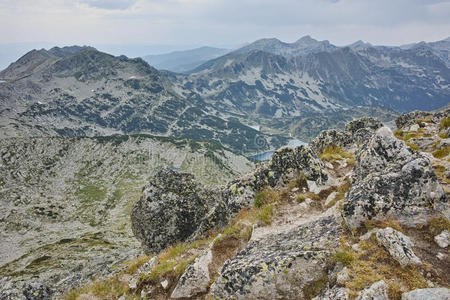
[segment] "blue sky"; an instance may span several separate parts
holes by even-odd
[[[374,44],[397,45],[423,40],[434,41],[450,37],[450,1],[426,0],[0,0],[0,47],[13,43],[24,45],[133,45],[141,47],[142,51],[163,52],[169,49],[187,48],[204,45],[217,46],[235,46],[264,37],[275,37],[291,43],[306,34],[320,40],[327,40],[338,45],[346,45],[360,39]],[[159,45],[160,47],[146,49],[143,45]]]

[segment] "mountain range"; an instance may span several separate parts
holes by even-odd
[[[308,36],[290,44],[274,39],[262,39],[219,57],[210,60],[186,74],[157,70],[142,59],[108,55],[90,47],[70,47],[35,50],[29,52],[0,73],[0,137],[33,136],[90,136],[120,134],[150,134],[200,140],[212,139],[235,151],[248,154],[275,148],[286,144],[291,136],[307,141],[328,126],[337,126],[323,121],[323,119],[338,120],[340,125],[362,115],[382,115],[391,121],[398,112],[407,112],[415,109],[432,110],[448,104],[450,97],[450,70],[444,56],[450,49],[448,39],[438,42],[396,47],[375,46],[359,41],[348,47],[336,47],[325,41],[317,41]],[[313,124],[307,128],[300,126],[306,118]],[[212,53],[208,47],[191,53]]]

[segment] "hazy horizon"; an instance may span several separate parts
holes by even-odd
[[[2,69],[28,51],[35,48],[71,45],[89,45],[116,55],[123,54],[132,57],[190,49],[202,46],[225,48],[231,48],[263,38],[270,38],[274,37],[286,42],[292,42],[305,35],[309,35],[318,40],[328,40],[333,44],[340,46],[347,45],[360,40],[376,45],[388,45],[395,46],[423,41],[427,42],[445,39],[450,36],[450,0],[382,0],[378,1],[360,0],[281,0],[276,2],[267,0],[173,0],[167,1],[153,0],[3,0],[0,3],[0,33],[2,37],[0,45],[0,68]]]

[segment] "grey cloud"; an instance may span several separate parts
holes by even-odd
[[[137,1],[138,0],[79,0],[79,4],[80,3],[86,4],[91,7],[104,9],[115,10],[123,10],[129,8],[134,5]]]

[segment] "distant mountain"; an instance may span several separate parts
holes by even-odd
[[[295,56],[302,55],[324,51],[328,51],[338,48],[328,42],[330,41],[318,41],[314,39],[309,36],[305,36],[293,43],[286,43],[279,40],[275,38],[265,39],[261,39],[254,42],[248,45],[238,49],[233,52],[239,54],[246,53],[250,52],[254,50],[259,50],[270,53],[285,56]]]
[[[182,94],[172,82],[172,74],[158,71],[139,58],[131,59],[124,56],[115,57],[88,47],[67,49],[33,50],[0,73],[0,93],[0,137],[31,136],[88,136],[142,133],[202,140],[209,139],[215,140],[236,151],[248,153],[280,146],[286,142],[286,138],[264,134],[242,123],[229,113],[221,114],[194,93]],[[264,137],[265,143],[262,147],[253,143],[257,136]]]
[[[155,55],[147,55],[142,58],[157,69],[168,70],[174,72],[180,73],[184,73],[190,71],[209,60],[216,58],[225,54],[231,50],[211,47],[202,47],[194,49],[183,51],[177,51],[165,54]]]
[[[426,49],[432,51],[435,55],[439,57],[450,67],[450,37],[449,37],[445,39],[440,41],[425,43],[427,42],[422,42],[416,43],[400,46],[400,48],[404,49],[408,49],[421,48]]]
[[[209,61],[193,71],[189,76],[180,78],[179,86],[197,93],[214,107],[239,114],[256,114],[272,118],[291,117],[300,116],[310,112],[351,107],[360,105],[379,106],[400,111],[408,111],[416,109],[429,110],[441,107],[450,101],[450,71],[442,59],[429,50],[421,48],[404,49],[383,47],[359,47],[355,49],[345,47],[300,56],[288,57],[259,50],[248,52],[235,51],[219,58]]]

